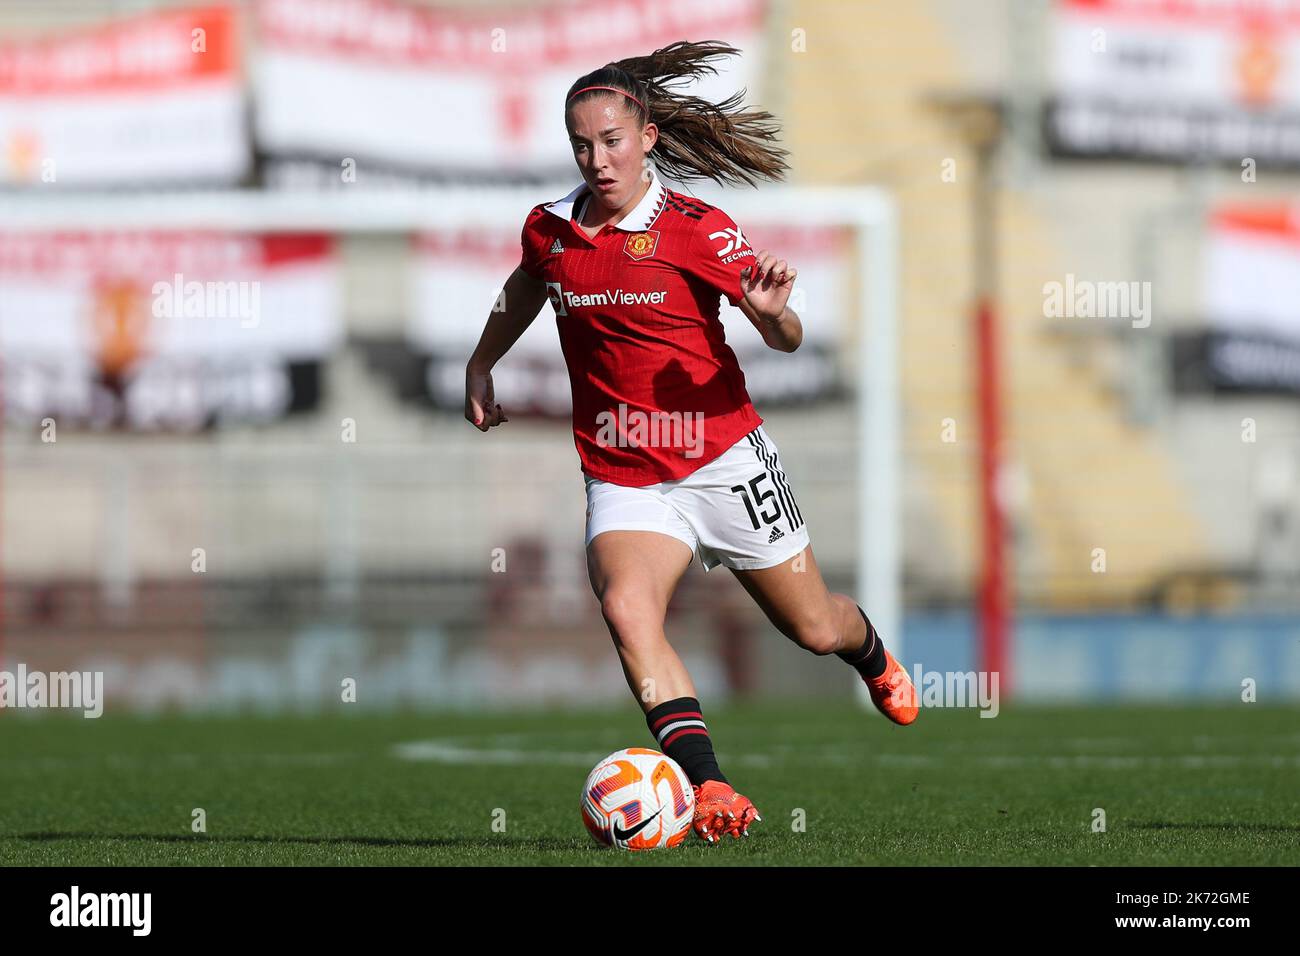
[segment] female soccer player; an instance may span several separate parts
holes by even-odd
[[[738,110],[740,93],[717,105],[667,89],[676,81],[716,71],[707,60],[739,52],[726,44],[678,42],[645,56],[615,62],[577,79],[566,95],[565,124],[583,182],[562,199],[533,207],[522,230],[522,262],[504,285],[504,310],[492,313],[466,369],[466,418],[483,432],[508,420],[494,396],[491,371],[550,299],[571,381],[574,437],[587,487],[586,547],[590,581],[634,694],[661,749],[680,764],[693,783],[696,799],[693,829],[710,843],[724,834],[745,835],[759,811],[721,774],[690,676],[665,637],[664,622],[671,595],[695,554],[707,571],[721,563],[733,573],[779,631],[814,655],[836,654],[860,673],[876,706],[897,724],[910,724],[918,714],[912,684],[852,597],[828,592],[811,551],[809,536],[772,440],[750,402],[742,373],[719,320],[720,294],[742,310],[770,348],[792,353],[802,341],[802,322],[786,304],[798,270],[767,250],[754,251],[735,222],[724,211],[662,185],[656,167],[677,178],[753,183],[754,178],[780,179],[786,168],[769,112]]]

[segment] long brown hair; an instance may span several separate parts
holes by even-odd
[[[698,97],[676,93],[671,87],[687,79],[718,71],[708,60],[740,53],[737,49],[719,41],[677,41],[646,56],[631,57],[612,62],[579,78],[566,92],[566,121],[569,107],[593,97],[618,95],[606,90],[589,90],[573,98],[575,92],[589,86],[613,86],[639,99],[644,108],[628,96],[618,97],[638,120],[638,130],[650,121],[658,126],[658,141],[651,151],[657,168],[678,181],[710,179],[716,182],[755,185],[758,179],[781,180],[789,167],[784,158],[789,151],[773,145],[780,131],[770,112],[742,108],[743,89],[717,104]]]

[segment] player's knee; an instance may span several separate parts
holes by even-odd
[[[820,656],[829,655],[840,648],[840,635],[831,621],[818,618],[799,623],[794,629],[793,638],[798,645],[812,653]]]
[[[644,642],[648,636],[657,632],[654,603],[645,596],[634,590],[612,587],[601,596],[601,613],[608,626],[615,641],[625,646],[629,646]]]

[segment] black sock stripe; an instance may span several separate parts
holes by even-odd
[[[790,504],[797,519],[799,524],[802,525],[803,521],[801,513],[794,499],[793,493],[783,472],[780,468],[776,461],[776,453],[773,449],[771,453],[772,462],[772,466],[780,482],[785,488],[789,498]],[[758,439],[766,449],[766,443],[759,434]]]
[[[683,697],[660,703],[645,715],[648,726],[658,745],[668,756],[679,764],[691,783],[697,786],[709,780],[717,780],[727,784],[727,779],[720,770],[707,727],[701,717],[684,716],[663,726],[656,732],[653,727],[656,722],[671,714],[684,711],[690,714],[703,714],[697,698]],[[705,732],[681,735],[670,745],[665,746],[665,741],[680,729],[699,729]]]

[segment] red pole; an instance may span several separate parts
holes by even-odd
[[[977,357],[977,399],[980,433],[980,480],[982,552],[979,598],[978,627],[981,657],[980,670],[999,674],[999,695],[1009,695],[1011,686],[1008,653],[1009,610],[1006,564],[1005,534],[1006,524],[1004,508],[999,493],[1002,456],[1000,389],[1001,383],[996,314],[989,295],[980,295],[976,305],[975,342]]]

